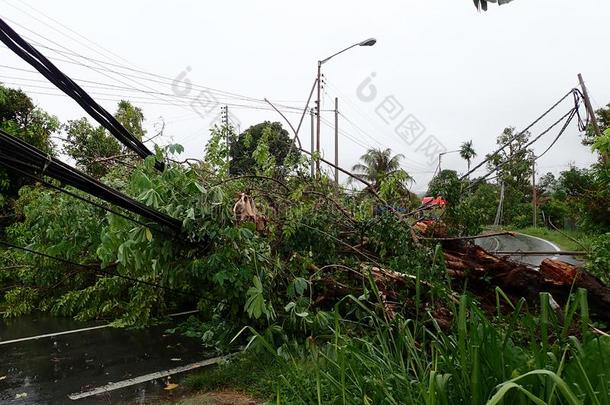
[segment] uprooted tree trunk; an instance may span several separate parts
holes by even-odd
[[[489,253],[479,246],[463,243],[459,241],[444,241],[444,252],[446,269],[453,282],[456,291],[462,289],[466,284],[469,291],[479,297],[483,307],[493,310],[496,304],[496,296],[495,287],[499,287],[510,297],[516,300],[522,297],[534,304],[540,302],[538,297],[541,292],[548,292],[562,306],[566,304],[570,295],[579,288],[587,289],[590,312],[595,319],[610,321],[610,289],[596,277],[573,265],[556,260],[547,259],[542,262],[539,270]],[[351,285],[347,279],[363,281],[370,274],[378,289],[385,313],[391,317],[403,307],[416,303],[399,302],[399,291],[412,288],[415,282],[414,277],[394,271],[372,266],[356,271],[352,269],[349,277],[339,280],[337,275],[327,274],[317,282],[316,305],[329,305],[348,294],[359,294],[362,288]],[[437,320],[445,321],[446,316],[441,314]],[[427,288],[426,281],[421,281],[423,288]],[[431,308],[433,313],[438,312],[439,308]]]
[[[576,266],[557,260],[545,259],[538,270],[491,254],[478,246],[470,245],[463,245],[462,249],[456,250],[449,247],[445,251],[446,266],[451,276],[457,280],[462,279],[468,279],[470,288],[483,295],[494,292],[492,286],[497,286],[513,297],[523,297],[532,302],[537,302],[537,297],[540,292],[549,292],[561,306],[566,303],[571,293],[575,292],[579,287],[587,290],[590,309],[597,319],[610,321],[610,289],[601,280]]]

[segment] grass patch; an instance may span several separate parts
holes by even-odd
[[[267,355],[257,355],[251,351],[232,358],[213,367],[207,369],[200,373],[196,373],[188,376],[184,381],[184,385],[193,390],[206,391],[220,390],[229,388],[235,390],[246,393],[257,399],[267,400],[273,396],[274,392],[274,383],[279,373],[279,367],[276,361]]]
[[[542,238],[550,241],[559,246],[562,250],[573,251],[582,251],[584,246],[585,250],[589,250],[593,239],[593,235],[588,235],[580,231],[563,230],[560,232],[546,228],[538,227],[526,227],[528,228],[514,229],[514,231],[528,235]],[[581,243],[576,243],[573,239]]]

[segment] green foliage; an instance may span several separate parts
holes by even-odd
[[[353,166],[352,170],[354,174],[370,183],[374,192],[382,190],[385,195],[390,197],[396,195],[404,196],[409,194],[407,184],[414,180],[400,165],[400,161],[405,157],[401,154],[392,156],[392,150],[388,148],[384,150],[378,149],[369,149],[365,154],[360,157],[361,162]]]
[[[471,217],[477,219],[478,224],[483,225],[492,224],[495,218],[500,192],[499,187],[495,184],[485,182],[481,182],[471,189],[464,198],[463,204],[465,204]]]
[[[610,128],[605,130],[602,136],[597,137],[593,143],[592,148],[597,151],[604,156],[608,156],[610,153]]]
[[[591,246],[591,252],[587,266],[587,270],[598,277],[608,285],[610,282],[610,233],[602,234],[594,240]]]
[[[273,395],[274,382],[281,371],[278,364],[271,356],[252,353],[246,354],[221,363],[216,367],[208,369],[201,373],[189,375],[185,380],[184,384],[191,389],[199,391],[203,390],[206,391],[228,389],[237,390],[252,395],[256,398],[267,399]]]
[[[64,126],[67,136],[63,149],[64,153],[73,158],[76,162],[77,167],[96,178],[100,178],[106,175],[111,167],[116,162],[111,158],[118,158],[121,152],[121,146],[115,138],[107,134],[103,127],[93,127],[85,117],[78,120],[71,120]]]
[[[524,132],[516,133],[515,127],[509,127],[504,130],[502,134],[498,136],[497,141],[498,146],[508,144],[502,151],[497,154],[492,156],[488,155],[490,159],[487,165],[489,170],[498,167],[497,175],[499,183],[504,183],[505,187],[504,209],[503,212],[504,215],[502,223],[509,224],[519,223],[523,226],[522,222],[526,215],[524,211],[527,210],[525,203],[531,203],[532,191],[531,185],[533,152],[531,149],[526,149],[525,146],[529,141],[530,137],[530,132]]]
[[[464,193],[469,187],[470,181],[460,181],[456,171],[450,170],[442,170],[438,175],[433,178],[429,184],[429,188],[427,192],[427,196],[441,197],[447,202],[444,214],[442,219],[446,224],[452,234],[459,235],[474,235],[480,232],[484,224],[487,224],[490,219],[493,221],[493,215],[495,215],[495,206],[497,203],[497,187],[484,182],[478,184],[476,188],[468,193]]]
[[[78,164],[139,201],[182,222],[182,230],[176,234],[140,217],[136,223],[60,193],[31,186],[22,188],[14,207],[18,221],[6,230],[6,237],[16,244],[84,265],[74,266],[20,251],[1,252],[0,280],[6,287],[2,304],[7,316],[18,316],[38,309],[80,319],[111,318],[116,326],[145,326],[175,309],[198,307],[202,315],[172,330],[198,338],[207,349],[228,350],[245,343],[243,330],[261,330],[247,345],[273,372],[250,373],[260,381],[256,389],[280,403],[483,403],[488,400],[520,403],[529,399],[558,404],[593,399],[606,394],[608,376],[601,367],[580,367],[609,352],[609,340],[590,335],[585,293],[579,291],[560,316],[550,309],[548,295],[541,295],[540,311],[525,307],[524,301],[504,305],[515,310],[505,316],[499,303],[493,320],[465,295],[456,305],[440,246],[416,243],[411,233],[414,221],[384,209],[372,210],[383,204],[372,191],[394,204],[408,205],[412,197],[406,186],[411,179],[390,150],[368,152],[359,173],[372,183],[372,190],[345,194],[326,177],[311,181],[298,154],[290,155],[290,138],[278,123],[262,123],[236,137],[229,128],[213,128],[203,161],[179,164],[164,158],[182,153],[180,144],[156,148],[156,156],[132,163],[133,169],[95,166],[97,159],[118,151],[104,132],[81,120],[68,123]],[[431,183],[429,194],[448,200],[444,219],[453,233],[474,234],[495,215],[499,187],[495,184],[460,181],[456,172],[443,170]],[[578,216],[591,221],[603,214],[607,173],[599,166],[590,171],[568,173],[555,184],[549,180],[547,198],[563,195],[565,204],[579,200]],[[525,188],[528,153],[517,150],[528,140],[524,135],[495,164],[510,161],[501,171],[502,179],[515,190],[510,219],[519,222],[531,218]],[[191,379],[193,387],[215,387],[244,377],[254,361],[250,354],[203,377]],[[136,108],[121,102],[117,116],[140,138],[143,114]],[[388,285],[382,294],[373,278],[379,268],[404,275],[406,288]],[[244,193],[254,201],[253,218],[237,221],[233,212],[237,197]],[[607,263],[608,240],[600,239],[594,250],[598,275]],[[592,189],[597,191],[595,217],[585,199]],[[169,161],[162,174],[154,169],[155,159]],[[569,336],[579,325],[581,341]],[[498,141],[513,135],[508,129]],[[507,297],[496,290],[497,301]]]
[[[35,289],[24,287],[18,287],[10,290],[5,294],[4,298],[7,308],[6,316],[14,317],[30,313],[35,308],[38,301],[38,291]]]
[[[324,341],[309,339],[300,344],[291,342],[277,346],[255,331],[255,337],[275,362],[269,367],[277,375],[272,383],[267,383],[264,393],[276,403],[381,404],[456,404],[535,403],[602,404],[609,395],[610,373],[603,361],[610,350],[610,339],[585,333],[580,340],[561,333],[563,326],[552,312],[529,313],[522,300],[511,304],[514,310],[492,321],[468,297],[463,296],[454,310],[456,316],[449,330],[442,330],[432,317],[422,321],[397,318],[390,322],[370,310],[363,311],[363,321],[370,327],[363,336],[355,331],[351,322],[346,322],[335,313],[335,321],[329,324],[328,337]],[[247,355],[236,360],[233,366],[223,366],[224,370],[235,370],[239,365],[247,370],[253,358]],[[210,374],[192,378],[199,388],[212,388]],[[565,310],[567,314],[587,307],[575,299]],[[540,334],[548,336],[553,330],[558,338],[551,342],[535,337]],[[257,355],[256,359],[267,359],[267,356]]]
[[[60,130],[60,124],[57,118],[34,106],[32,101],[23,91],[9,88],[0,85],[0,129],[1,129],[52,156],[56,154],[52,140],[52,136]],[[9,173],[0,167],[0,211],[2,206],[12,201],[17,195],[18,191],[23,185],[31,184],[31,180]]]
[[[474,149],[472,140],[463,143],[462,144],[459,151],[460,155],[463,159],[467,161],[468,169],[470,172],[470,168],[472,159],[476,157],[477,155],[476,151]]]
[[[287,173],[292,167],[289,162],[295,159],[290,155],[297,155],[296,151],[292,151],[292,141],[287,131],[283,128],[279,122],[273,122],[265,121],[265,122],[252,126],[237,137],[237,139],[232,140],[230,146],[230,174],[234,175],[264,173],[270,174],[269,169],[272,165],[279,169],[281,173]]]
[[[146,130],[143,127],[143,123],[145,119],[144,115],[141,109],[133,105],[128,101],[123,100],[118,103],[117,111],[115,114],[115,118],[133,135],[138,139],[142,140],[146,134]]]
[[[275,314],[272,307],[266,302],[264,289],[261,281],[258,276],[253,276],[253,286],[248,289],[247,294],[247,300],[245,306],[246,311],[251,318],[259,319],[263,314],[270,320],[275,318]]]
[[[610,186],[610,170],[602,165],[596,165],[589,169],[580,169],[572,167],[568,170],[561,172],[554,191],[548,200],[544,202],[542,209],[553,218],[553,221],[562,225],[562,218],[566,221],[574,222],[584,229],[594,233],[610,231]]]
[[[598,125],[603,133],[610,128],[610,103],[605,108],[601,108],[595,111],[596,116]],[[595,142],[598,136],[592,123],[590,123],[587,128],[582,140],[583,145],[592,146]]]
[[[242,228],[234,226],[231,211],[233,193],[225,188],[202,186],[196,170],[171,165],[161,174],[154,169],[154,158],[150,157],[132,172],[126,185],[119,174],[109,177],[108,182],[148,205],[183,221],[184,236],[173,237],[153,224],[145,226],[103,211],[63,194],[36,188],[24,188],[17,203],[17,213],[25,218],[9,228],[7,234],[14,243],[58,257],[79,263],[101,263],[108,275],[62,265],[54,261],[25,253],[16,253],[16,262],[32,266],[13,275],[13,280],[41,292],[44,297],[51,300],[50,308],[57,314],[87,319],[112,316],[118,325],[143,325],[176,306],[206,301],[202,308],[222,311],[239,319],[254,275],[264,273],[271,263],[269,245],[249,229],[247,224]],[[183,292],[183,295],[124,279],[117,275],[141,280]]]

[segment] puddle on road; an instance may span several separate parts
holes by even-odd
[[[199,340],[165,333],[172,323],[140,330],[105,328],[72,334],[8,344],[0,346],[0,404],[34,404],[123,403],[128,400],[132,403],[145,403],[163,396],[166,380],[157,380],[122,389],[99,397],[73,401],[66,396],[107,384],[192,363],[212,356],[203,352]],[[46,315],[37,315],[0,322],[0,340],[5,341],[25,337],[95,326],[100,324],[79,322],[69,319],[54,318]],[[173,376],[172,382],[176,382],[179,376]],[[183,321],[184,316],[173,321]]]

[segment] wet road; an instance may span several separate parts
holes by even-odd
[[[115,391],[109,394],[74,401],[69,399],[68,395],[137,376],[186,365],[212,356],[203,353],[198,340],[165,333],[170,324],[141,330],[132,330],[105,328],[71,334],[0,345],[0,404],[95,404],[122,403],[128,400],[145,403],[160,396],[165,385],[165,380],[157,380]],[[79,323],[71,320],[43,316],[39,317],[24,317],[11,321],[0,321],[0,342],[25,337],[81,328],[95,325]]]
[[[476,239],[475,243],[490,252],[499,251],[508,251],[515,252],[519,251],[528,252],[549,252],[562,250],[558,246],[549,241],[539,238],[522,234],[515,234],[515,236],[507,235],[503,235],[486,238]],[[536,267],[538,267],[544,259],[549,258],[558,259],[570,263],[578,265],[583,264],[573,257],[569,256],[542,255],[536,256],[515,255],[510,257],[512,260],[524,263]]]

